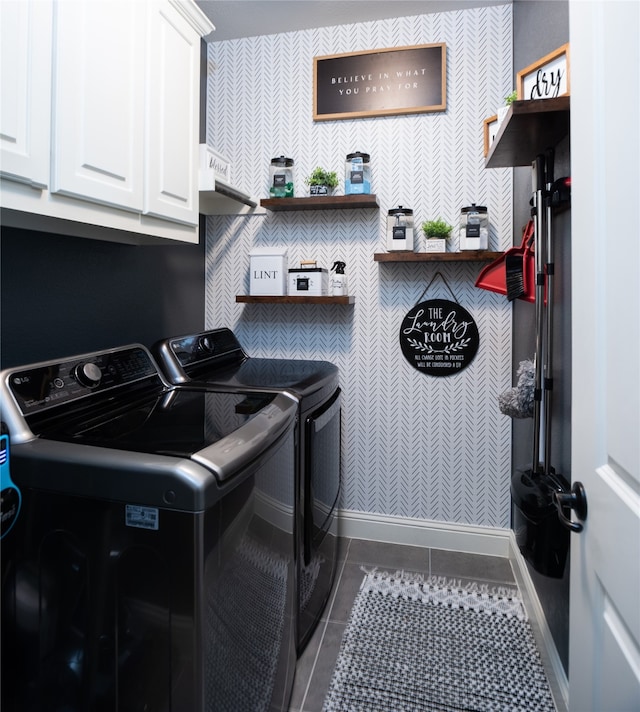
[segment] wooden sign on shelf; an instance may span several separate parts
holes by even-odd
[[[517,82],[516,87],[518,100],[545,99],[555,98],[570,94],[569,47],[567,43],[543,57],[517,73]]]

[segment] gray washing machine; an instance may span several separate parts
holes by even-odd
[[[341,488],[341,396],[338,367],[326,361],[250,357],[243,349],[232,331],[225,327],[205,332],[167,339],[154,345],[153,352],[167,379],[174,384],[186,384],[217,388],[222,387],[242,391],[248,389],[273,392],[287,392],[298,401],[296,501],[297,621],[297,648],[299,653],[304,649],[321,617],[331,592],[336,573],[339,539],[337,510]]]
[[[296,400],[284,394],[170,386],[163,380],[149,352],[140,345],[131,346],[8,370],[0,373],[0,406],[11,437],[11,474],[22,495],[21,513],[2,545],[2,711],[91,712],[192,712],[287,711],[296,662],[295,631],[294,483]]]

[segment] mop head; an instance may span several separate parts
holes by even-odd
[[[518,376],[517,385],[498,396],[500,412],[513,418],[526,418],[533,417],[534,390],[535,374],[534,363],[530,359],[520,362],[516,375]]]

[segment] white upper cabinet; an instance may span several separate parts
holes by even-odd
[[[46,187],[49,182],[49,142],[51,99],[52,4],[50,0],[17,2],[0,1],[0,79],[2,91],[0,107],[0,176],[38,187]]]
[[[180,10],[173,4],[159,3],[151,6],[149,16],[149,50],[147,54],[147,77],[146,148],[144,206],[144,213],[190,224],[198,224],[199,119],[199,99],[200,39]]]
[[[0,2],[2,17],[2,138],[1,199],[3,224],[125,241],[145,242],[159,237],[196,243],[198,239],[198,164],[200,39],[214,28],[192,0],[71,0]],[[15,78],[8,66],[19,66]]]
[[[144,118],[145,106],[145,7],[143,3],[96,0],[91,2],[64,0],[56,4],[56,21],[52,150],[52,192],[75,197],[142,213],[143,205]]]

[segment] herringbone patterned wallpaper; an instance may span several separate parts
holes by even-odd
[[[305,195],[304,178],[317,164],[338,172],[342,180],[345,155],[356,150],[371,153],[373,189],[381,210],[290,212],[247,217],[211,217],[207,219],[207,327],[230,326],[251,356],[331,360],[340,367],[343,395],[343,508],[373,513],[494,527],[509,527],[510,420],[498,411],[496,396],[511,385],[511,308],[505,298],[472,286],[482,264],[377,264],[372,253],[384,250],[386,212],[399,204],[414,209],[416,223],[441,216],[455,225],[461,207],[472,202],[488,206],[491,225],[489,249],[505,249],[513,243],[511,169],[484,169],[482,119],[493,114],[512,87],[511,6],[499,6],[220,42],[209,45],[208,76],[208,143],[232,161],[232,182],[258,198],[268,196],[269,159],[282,154],[295,158],[296,196]],[[439,113],[314,123],[312,119],[313,56],[444,41],[447,46],[447,111]],[[477,320],[481,344],[473,364],[455,376],[436,378],[420,374],[402,357],[398,337],[401,320],[417,301],[436,271],[440,271],[458,300]],[[257,246],[287,246],[290,268],[303,259],[314,259],[328,268],[336,258],[346,261],[350,293],[356,297],[355,305],[244,305],[235,303],[235,295],[248,293],[250,249]],[[441,279],[436,279],[425,298],[452,298]],[[424,250],[424,237],[419,233],[416,250]]]

